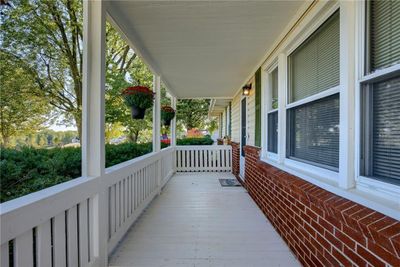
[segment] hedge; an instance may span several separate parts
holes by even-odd
[[[209,135],[204,136],[206,137],[200,138],[189,138],[177,139],[177,145],[212,145],[214,142]]]
[[[18,150],[12,149],[2,148],[0,155],[0,202],[4,202],[19,197],[81,176],[81,149],[72,147],[63,148],[39,149],[29,147],[25,147]],[[117,164],[146,154],[152,151],[152,143],[138,144],[126,143],[115,145],[107,144],[105,148],[106,152],[106,168]],[[177,140],[177,145],[209,145],[214,142],[208,137],[203,138],[190,138]],[[166,144],[161,144],[162,148],[166,147]]]

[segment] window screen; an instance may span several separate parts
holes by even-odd
[[[277,153],[278,143],[278,111],[276,111],[268,114],[268,151],[270,152]]]
[[[364,153],[364,161],[365,169],[363,175],[391,181],[400,185],[400,78],[398,75],[396,78],[365,85],[364,86],[364,96],[366,101],[364,103],[364,118],[365,122],[364,135],[365,136],[364,143],[365,150]]]
[[[289,56],[290,88],[289,102],[294,102],[323,91],[339,85],[339,59],[340,55],[339,22],[339,12],[336,12],[315,32],[298,48]]]
[[[370,60],[370,71],[372,71],[392,65],[396,63],[400,63],[400,1],[392,1],[389,0],[385,1],[369,1],[370,15],[370,27],[369,32],[370,50],[369,54]]]
[[[289,130],[288,141],[288,153],[289,157],[315,165],[337,171],[339,164],[339,93],[331,96],[290,109],[288,115],[288,126]]]

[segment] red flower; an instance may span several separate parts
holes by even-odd
[[[155,93],[148,88],[149,87],[143,86],[132,86],[134,87],[129,87],[123,90],[122,94],[125,95],[130,95],[140,93],[148,94],[149,95],[154,96]]]
[[[162,105],[161,110],[167,113],[175,113],[175,111],[172,107],[168,106],[163,106]]]

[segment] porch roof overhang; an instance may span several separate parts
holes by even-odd
[[[209,110],[208,115],[210,117],[216,117],[220,115],[224,112],[226,108],[232,100],[231,98],[220,98],[216,99],[212,99],[210,102]]]
[[[154,73],[160,76],[162,80],[171,93],[178,98],[232,98],[235,94],[261,64],[280,36],[300,11],[311,3],[305,0],[287,1],[128,1],[114,0],[107,3],[107,9],[110,22],[122,32],[123,36]]]

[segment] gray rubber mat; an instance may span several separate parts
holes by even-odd
[[[235,179],[219,179],[219,181],[221,185],[221,186],[226,187],[232,187],[241,186],[241,184]]]

